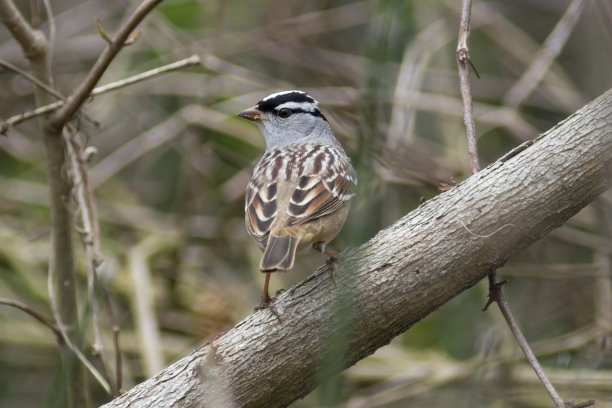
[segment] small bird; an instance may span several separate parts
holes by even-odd
[[[351,199],[356,193],[357,177],[349,158],[334,134],[327,120],[319,109],[317,101],[303,91],[291,90],[271,94],[263,99],[256,105],[237,115],[258,125],[265,140],[266,150],[254,169],[252,177],[247,187],[245,203],[245,221],[247,231],[257,242],[263,253],[260,264],[260,271],[266,274],[264,288],[260,308],[266,307],[272,299],[267,292],[271,271],[287,271],[293,268],[297,250],[310,246],[329,256],[333,266],[336,253],[325,247],[340,231],[348,215]]]

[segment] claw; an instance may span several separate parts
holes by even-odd
[[[255,305],[254,311],[264,310],[267,309],[278,319],[279,323],[282,321],[278,312],[274,304],[275,299],[276,301],[277,295],[270,297],[266,292],[266,294],[262,296],[262,300],[260,304],[256,306]],[[276,292],[278,294],[280,290]]]
[[[338,268],[337,267],[336,257],[334,256],[330,256],[326,262],[330,267],[330,277],[335,288],[337,287],[335,277],[335,272],[336,272]]]

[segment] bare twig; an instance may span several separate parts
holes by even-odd
[[[63,322],[58,306],[57,300],[55,296],[54,286],[53,282],[54,278],[53,269],[53,259],[51,259],[50,263],[48,279],[48,285],[51,308],[58,328],[62,338],[65,343],[74,354],[89,371],[107,393],[111,394],[111,387],[103,376],[83,354],[72,341],[69,336],[67,328]]]
[[[93,90],[91,96],[102,94],[121,88],[167,73],[182,69],[191,66],[199,65],[201,63],[199,55],[191,55],[193,56],[156,68],[152,69],[136,75],[105,85],[97,87]]]
[[[200,64],[200,59],[198,55],[191,55],[193,56],[138,74],[127,78],[94,88],[90,96],[94,96],[104,94],[160,75],[187,67]],[[57,102],[46,105],[33,110],[16,115],[0,123],[0,134],[4,133],[10,128],[22,122],[41,115],[54,111],[64,105],[64,101],[57,101]]]
[[[584,408],[589,407],[595,405],[595,400],[589,400],[584,402],[576,404],[571,403],[569,404],[569,408]]]
[[[65,96],[51,86],[46,84],[38,79],[14,65],[4,60],[0,59],[0,66],[12,71],[28,80],[38,87],[56,98],[63,103]],[[14,126],[14,124],[9,124],[9,122],[0,122],[0,134],[4,134],[9,127]],[[30,115],[26,112],[15,116],[12,118],[19,118],[25,120],[39,115]],[[87,115],[83,113],[84,118],[85,118],[96,125],[98,125],[96,121]],[[57,103],[51,104],[58,107],[62,105]],[[41,109],[38,108],[33,111],[37,112]]]
[[[17,308],[25,312],[40,322],[47,327],[59,338],[61,338],[61,334],[57,326],[55,325],[48,319],[36,311],[26,304],[18,301],[2,298],[0,298],[0,304],[1,304]]]
[[[565,408],[565,403],[558,393],[546,375],[542,367],[539,363],[536,356],[531,349],[512,313],[502,290],[502,286],[505,281],[498,281],[496,273],[489,274],[489,293],[490,301],[494,301],[498,306],[502,314],[513,334],[517,342],[527,359],[557,408]]]
[[[110,299],[110,297],[104,287],[101,287],[102,291],[102,295],[104,300],[105,305],[111,321],[113,333],[113,340],[115,355],[115,368],[116,384],[115,388],[118,394],[121,394],[122,390],[122,357],[120,347],[119,337],[120,333],[120,328],[117,322]]]
[[[79,231],[82,243],[86,251],[87,278],[88,297],[91,307],[92,324],[94,333],[93,354],[98,357],[104,377],[111,386],[111,395],[118,395],[112,385],[105,362],[102,356],[102,344],[98,314],[98,303],[96,295],[97,269],[101,262],[99,232],[96,207],[88,177],[87,166],[84,160],[84,154],[82,145],[78,139],[78,134],[75,128],[69,125],[64,128],[64,137],[70,164],[73,188],[73,193],[76,197],[78,205],[81,224]],[[75,220],[76,229],[78,220]]]
[[[84,155],[82,145],[77,139],[78,135],[76,130],[73,126],[68,126],[64,133],[68,156],[70,160],[71,172],[73,180],[73,188],[79,208],[79,212],[82,224],[81,229],[82,241],[87,253],[88,285],[89,297],[94,309],[97,309],[94,293],[94,279],[97,268],[103,260],[100,254],[100,248],[99,229],[97,219],[97,210],[91,194],[88,194],[91,190],[89,183],[86,165],[83,159]],[[94,349],[101,347],[100,336],[97,324],[97,312],[93,311],[95,342]]]
[[[117,396],[120,392],[122,383],[121,366],[121,353],[119,345],[119,337],[120,329],[117,323],[108,293],[103,286],[99,284],[97,269],[102,261],[100,249],[100,239],[97,207],[93,194],[93,189],[89,177],[87,165],[87,158],[82,144],[79,140],[77,130],[70,126],[70,131],[65,134],[67,145],[67,150],[70,157],[74,181],[82,222],[82,242],[86,249],[88,277],[88,294],[92,309],[92,320],[94,332],[94,342],[93,347],[96,354],[100,356],[100,362],[105,373],[107,373],[105,362],[102,357],[102,342],[99,328],[98,307],[96,288],[99,288],[102,294],[104,303],[112,324],[116,380],[114,384],[110,381],[108,374],[104,375],[111,385],[112,395]]]
[[[52,115],[47,124],[47,130],[51,133],[58,134],[61,128],[74,114],[91,94],[91,92],[102,76],[114,58],[125,45],[126,41],[134,30],[152,9],[158,5],[162,0],[144,0],[121,27],[111,43],[109,43],[85,78],[74,92],[68,97],[67,102]]]
[[[26,72],[14,65],[6,61],[0,59],[0,65],[6,69],[14,72],[23,77],[37,86],[41,89],[50,94],[56,98],[61,100],[65,97],[59,92],[53,88]]]
[[[587,1],[585,0],[573,0],[563,16],[547,38],[544,44],[521,77],[507,93],[504,99],[505,104],[512,107],[517,107],[524,99],[528,97],[538,84],[546,73],[550,66],[565,44],[573,28],[578,20]]]
[[[473,175],[480,170],[476,140],[475,127],[472,112],[472,99],[468,65],[470,63],[469,56],[469,45],[471,0],[463,0],[457,51],[457,57],[465,127],[468,141],[468,150]],[[489,299],[485,307],[485,310],[491,302],[496,302],[517,342],[557,408],[561,408],[565,406],[563,401],[547,377],[516,322],[506,301],[501,286],[507,281],[499,281],[494,269],[489,275]]]
[[[478,159],[477,141],[473,116],[471,85],[469,73],[470,60],[469,53],[470,19],[471,11],[471,0],[463,0],[458,40],[457,51],[456,49],[459,76],[460,80],[460,89],[462,100],[464,122],[466,129],[470,162],[472,174],[480,170]]]
[[[56,30],[55,18],[52,9],[50,0],[43,0],[43,2],[47,16],[49,26],[48,47],[48,57],[50,69],[50,85],[53,86],[54,84],[52,70],[52,63],[54,55],[55,48]]]
[[[24,112],[14,116],[1,123],[0,124],[0,134],[6,134],[7,130],[16,125],[27,120],[43,115],[61,107],[64,103],[64,101],[58,101],[53,103],[42,106],[30,111]]]

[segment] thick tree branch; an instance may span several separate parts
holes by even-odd
[[[475,284],[518,252],[563,223],[610,186],[612,163],[612,89],[534,141],[523,145],[454,188],[428,201],[361,246],[340,254],[334,282],[330,277],[328,267],[322,267],[309,278],[281,295],[275,303],[281,322],[268,310],[259,311],[104,407],[188,407],[215,406],[282,407],[303,396],[313,389],[330,366],[347,367],[366,357],[461,292]],[[341,355],[329,355],[330,339],[342,339]]]

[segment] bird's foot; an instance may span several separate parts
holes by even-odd
[[[313,247],[314,249],[326,255],[330,258],[325,262],[330,266],[330,277],[335,288],[336,286],[335,277],[335,273],[337,270],[337,252],[333,250],[326,247],[326,243],[322,241],[313,243]]]
[[[267,293],[263,295],[262,295],[260,304],[256,306],[255,305],[254,311],[262,310],[267,308],[274,300],[274,298],[270,297]]]
[[[274,303],[277,298],[284,290],[280,289],[276,291],[275,296],[271,297],[267,294],[263,295],[260,304],[254,307],[254,312],[267,309],[277,318],[280,323],[281,321],[280,316],[274,304]]]
[[[338,268],[337,267],[337,260],[336,256],[330,256],[326,262],[330,267],[330,274],[331,280],[335,288],[337,287],[335,278],[335,274]]]

